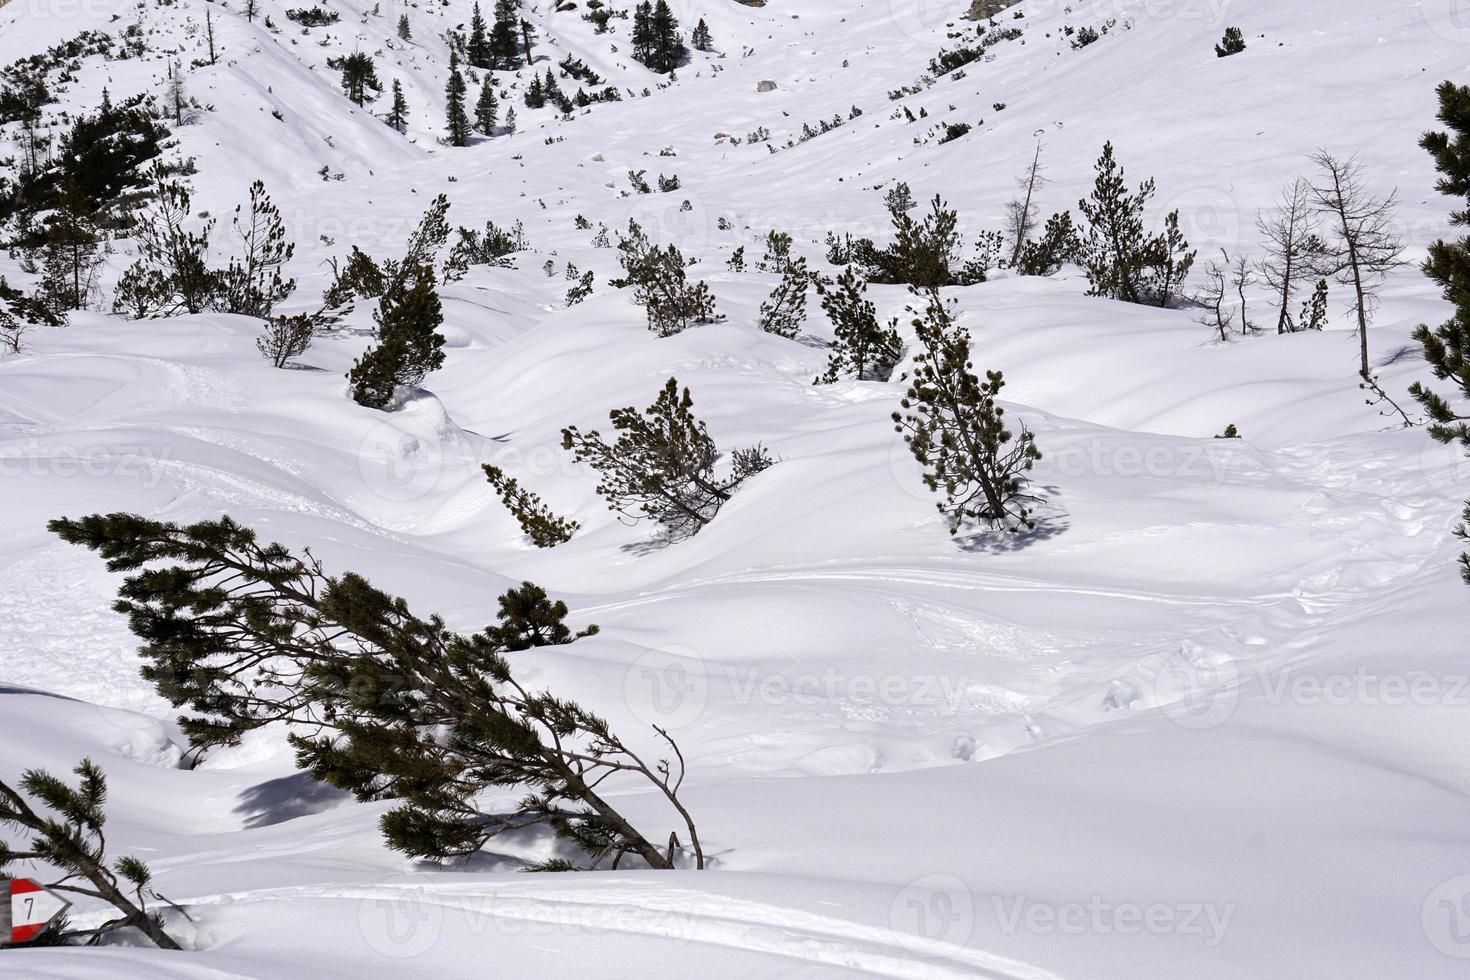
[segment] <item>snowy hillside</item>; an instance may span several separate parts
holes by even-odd
[[[940,291],[973,339],[974,369],[1004,370],[1006,421],[1035,435],[1035,529],[1012,535],[972,521],[953,536],[892,418],[920,361],[914,295],[901,283],[870,286],[879,321],[897,318],[904,352],[892,379],[819,383],[835,334],[814,289],[796,339],[761,330],[762,306],[784,277],[758,267],[773,230],[816,272],[837,277],[828,239],[893,239],[884,196],[906,182],[923,215],[936,193],[957,210],[965,259],[995,230],[1040,144],[1039,223],[1088,196],[1103,143],[1111,141],[1130,187],[1154,178],[1149,229],[1173,211],[1197,256],[1187,294],[1205,291],[1210,261],[1266,256],[1258,221],[1323,150],[1359,161],[1368,192],[1398,195],[1390,229],[1406,248],[1380,289],[1367,338],[1373,377],[1417,423],[1423,416],[1407,387],[1435,380],[1411,331],[1453,313],[1419,267],[1456,208],[1417,139],[1435,124],[1437,83],[1467,83],[1470,36],[1451,2],[1022,0],[985,25],[966,19],[967,0],[679,0],[670,4],[685,34],[703,20],[713,42],[668,76],[638,62],[625,19],[600,34],[587,3],[525,0],[533,65],[488,73],[449,53],[473,17],[469,1],[322,0],[338,20],[304,28],[289,2],[15,0],[0,8],[0,67],[97,30],[118,44],[52,70],[39,124],[55,140],[107,99],[189,97],[165,158],[185,161],[194,217],[214,216],[213,265],[239,254],[229,218],[261,179],[295,245],[283,315],[316,312],[351,249],[396,260],[436,195],[448,195],[450,228],[522,227],[526,248],[439,279],[444,363],[380,410],[355,402],[346,375],[374,344],[376,299],[360,299],[283,370],[256,349],[263,318],[217,310],[135,319],[111,310],[125,272],[145,251],[136,232],[114,235],[87,306],[0,356],[0,705],[1,785],[36,767],[67,778],[85,756],[107,772],[107,854],[146,860],[176,952],[123,929],[96,946],[0,949],[0,975],[23,977],[1083,977],[1462,977],[1470,951],[1470,686],[1463,641],[1470,619],[1453,531],[1470,489],[1470,460],[1364,395],[1349,288],[1332,282],[1325,329],[1277,334],[1277,301],[1260,277],[1223,301],[1234,322],[1225,341],[1197,302],[1150,306],[1097,297],[1074,262],[1047,276],[1004,270]],[[140,675],[139,639],[113,605],[124,576],[46,529],[49,520],[122,512],[183,524],[227,516],[338,574],[354,572],[467,637],[496,619],[497,597],[528,580],[564,602],[585,639],[506,655],[520,683],[577,701],[647,753],[667,729],[688,767],[680,797],[697,822],[706,870],[681,839],[673,870],[518,873],[572,850],[543,827],[502,835],[468,858],[437,864],[387,848],[379,825],[392,800],[361,802],[299,770],[283,724],[265,726],[194,761],[176,708]],[[649,405],[673,376],[722,452],[762,444],[775,463],[748,478],[698,534],[672,539],[610,511],[595,471],[563,448],[564,427],[613,435],[609,411]],[[618,278],[630,218],[657,244],[676,245],[724,318],[661,338]],[[496,465],[579,529],[556,548],[536,548],[485,478]],[[489,76],[501,125],[452,147],[444,103],[451,72],[466,73],[470,107]],[[568,113],[524,104],[530,82],[572,59],[600,82],[560,74],[562,89],[619,93]],[[611,801],[662,845],[673,825],[662,795],[635,782],[612,784]],[[382,94],[354,106],[336,67],[354,53],[372,57]],[[0,176],[19,179],[28,137],[0,98]],[[22,291],[41,288],[41,273],[15,248],[0,255],[0,278]],[[70,924],[95,929],[114,914],[105,903],[79,897]],[[985,54],[945,74],[930,59],[979,43]],[[409,109],[403,130],[385,124],[396,80]],[[1222,59],[1213,48],[1236,25],[1247,48]],[[49,881],[44,863],[15,862],[5,872]],[[567,294],[590,271],[590,298]]]

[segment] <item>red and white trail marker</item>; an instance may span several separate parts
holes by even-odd
[[[40,936],[72,903],[34,881],[27,879],[0,880],[0,941],[16,944],[28,943]]]

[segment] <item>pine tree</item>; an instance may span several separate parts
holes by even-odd
[[[295,244],[287,240],[285,224],[278,209],[266,193],[263,182],[256,180],[249,189],[249,211],[245,213],[240,205],[236,207],[232,224],[241,244],[242,254],[232,259],[220,276],[218,305],[225,312],[255,317],[269,317],[276,306],[294,292],[296,280],[284,278],[283,270],[294,254]]]
[[[457,57],[451,53],[450,74],[446,89],[446,117],[447,139],[451,146],[460,147],[467,146],[470,140],[471,124],[465,108],[466,84],[458,66]]]
[[[688,52],[679,33],[679,26],[676,18],[666,0],[656,0],[650,18],[650,28],[653,52],[653,62],[648,66],[661,73],[669,73],[676,70]]]
[[[505,122],[505,128],[507,135],[513,136],[517,130],[517,115],[514,107],[509,107],[507,111]]]
[[[1295,329],[1303,330],[1322,331],[1327,324],[1329,287],[1326,279],[1319,279],[1310,298],[1304,301]]]
[[[1006,428],[1003,409],[995,402],[1004,385],[1002,373],[990,370],[983,382],[971,371],[971,335],[955,322],[952,309],[945,304],[936,289],[924,294],[914,289],[915,296],[927,295],[927,308],[913,323],[922,350],[917,354],[911,384],[893,419],[917,461],[924,467],[923,481],[931,491],[945,496],[936,506],[947,518],[951,535],[972,520],[983,520],[998,529],[1017,530],[1035,527],[1027,505],[1037,498],[1029,491],[1026,474],[1042,456],[1024,425],[1016,435]]]
[[[73,770],[79,781],[75,788],[43,770],[25,770],[16,789],[0,780],[0,826],[31,835],[27,842],[9,845],[0,840],[0,882],[11,877],[7,866],[19,862],[26,862],[25,874],[36,875],[35,865],[53,869],[58,879],[47,886],[54,890],[89,897],[111,905],[118,915],[91,929],[66,929],[52,941],[96,944],[108,933],[135,927],[160,949],[181,950],[181,946],[166,932],[160,915],[148,908],[148,898],[160,898],[151,888],[151,872],[140,859],[125,855],[108,866],[104,831],[107,784],[102,768],[86,758]]]
[[[538,495],[521,488],[518,482],[496,466],[485,464],[482,468],[488,480],[529,539],[537,548],[549,548],[568,541],[580,527],[578,522],[557,516],[541,500]]]
[[[397,24],[397,33],[400,39],[404,41],[411,41],[412,37],[411,25],[406,14],[401,14]]]
[[[360,357],[348,375],[355,402],[366,407],[384,410],[390,405],[399,386],[418,386],[428,374],[442,366],[444,337],[437,331],[443,322],[442,309],[431,269],[419,265],[410,280],[384,294],[374,315],[378,344]]]
[[[713,49],[713,41],[708,26],[702,17],[691,34],[691,43],[694,48],[702,52],[707,52]]]
[[[1470,455],[1470,410],[1456,408],[1451,399],[1470,399],[1470,236],[1463,235],[1452,241],[1440,240],[1431,244],[1422,271],[1441,288],[1443,297],[1455,306],[1450,318],[1435,328],[1421,324],[1414,332],[1434,377],[1453,386],[1449,398],[1416,381],[1409,391],[1429,416],[1428,434],[1445,445],[1456,443]],[[1441,194],[1467,202],[1467,208],[1451,211],[1450,227],[1463,228],[1470,224],[1470,88],[1446,80],[1437,87],[1439,106],[1437,118],[1447,131],[1429,131],[1423,135],[1419,143],[1432,157],[1440,176],[1435,187]],[[1470,502],[1466,505],[1463,522],[1456,531],[1461,538],[1470,539]],[[1462,573],[1470,584],[1470,554],[1461,555]]]
[[[495,68],[495,62],[487,32],[486,24],[479,5],[477,1],[473,7],[470,32],[466,48],[466,59],[472,67],[483,70],[489,70]]]
[[[703,422],[692,414],[692,397],[686,387],[681,394],[676,379],[670,378],[653,405],[640,413],[633,406],[615,410],[609,416],[620,436],[610,446],[596,430],[585,434],[573,426],[563,430],[563,447],[573,453],[577,462],[589,464],[600,473],[597,492],[608,501],[609,508],[631,523],[651,518],[673,536],[691,536],[711,522],[722,507],[748,478],[766,469],[774,462],[760,445],[734,453],[728,475],[721,477],[715,474],[719,453]]]
[[[902,355],[902,346],[895,319],[885,326],[879,324],[874,305],[866,297],[867,284],[853,267],[847,267],[836,281],[835,288],[819,282],[818,288],[823,308],[832,324],[834,333],[826,373],[815,380],[815,384],[832,384],[847,375],[866,381],[888,381]]]
[[[482,82],[481,90],[476,103],[475,112],[475,120],[476,126],[481,133],[487,136],[492,136],[497,121],[498,105],[493,89],[493,79],[487,74]]]
[[[519,40],[520,4],[519,0],[496,0],[495,9],[495,19],[490,38],[490,53],[495,68],[501,70],[515,70],[519,65]]]
[[[1247,47],[1241,30],[1237,27],[1228,27],[1220,44],[1214,46],[1217,57],[1222,58],[1243,52]]]
[[[1078,235],[1078,259],[1086,271],[1091,285],[1090,294],[1131,303],[1166,306],[1174,299],[1195,258],[1179,230],[1177,210],[1166,217],[1166,232],[1150,236],[1144,229],[1144,209],[1156,191],[1153,179],[1146,180],[1133,195],[1128,192],[1123,169],[1115,159],[1112,143],[1107,142],[1096,165],[1096,178],[1091,196],[1078,204],[1088,223]]]
[[[598,632],[595,625],[574,633],[565,622],[569,609],[529,582],[502,594],[495,622],[472,636],[451,632],[439,617],[419,618],[404,600],[378,590],[359,575],[330,576],[310,554],[300,558],[279,544],[260,544],[254,533],[227,518],[180,527],[125,513],[51,521],[54,534],[100,553],[113,571],[128,572],[117,606],[142,642],[143,674],[165,698],[188,712],[177,720],[195,752],[237,743],[244,734],[275,723],[287,724],[298,764],[314,779],[351,792],[360,800],[395,800],[379,824],[389,847],[418,858],[445,861],[470,855],[499,835],[544,828],[584,849],[587,869],[613,866],[629,854],[652,869],[672,869],[683,850],[697,869],[705,865],[696,825],[677,795],[685,774],[680,750],[664,730],[656,730],[668,757],[646,760],[596,715],[573,702],[517,681],[509,654],[571,643]],[[651,789],[688,837],[687,850],[674,834],[647,836],[608,801],[637,788]],[[555,860],[529,870],[576,870],[569,861]]]
[[[395,78],[392,84],[392,104],[385,122],[399,132],[405,133],[408,126],[408,117],[409,109],[399,80]]]
[[[341,72],[341,86],[345,94],[351,101],[360,106],[373,99],[382,89],[381,83],[376,74],[373,58],[365,53],[358,52],[338,59],[329,59],[328,64]]]
[[[808,268],[805,258],[799,258],[788,264],[781,281],[759,310],[759,324],[762,330],[788,339],[795,339],[805,323],[807,306],[807,293],[815,278]]]
[[[672,336],[695,324],[717,323],[724,318],[716,309],[713,295],[705,282],[689,283],[686,263],[677,245],[654,246],[636,220],[630,219],[628,235],[619,235],[618,249],[624,277],[611,283],[616,288],[633,287],[635,302],[646,309],[649,329],[661,337]]]

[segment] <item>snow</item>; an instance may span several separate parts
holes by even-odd
[[[224,217],[262,177],[297,240],[295,309],[310,309],[348,246],[394,256],[434,194],[448,193],[456,225],[523,222],[535,252],[443,288],[449,360],[399,412],[373,413],[347,399],[343,374],[368,343],[366,310],[283,372],[255,352],[256,320],[216,315],[138,322],[87,312],[0,361],[0,746],[0,779],[93,757],[110,775],[109,844],[150,862],[160,891],[190,910],[183,954],[129,946],[8,952],[3,969],[28,977],[355,977],[560,976],[1461,977],[1470,864],[1469,689],[1460,640],[1470,623],[1451,530],[1470,484],[1470,462],[1364,405],[1346,310],[1335,301],[1331,331],[1220,342],[1187,311],[1146,310],[1086,297],[1079,277],[998,280],[952,292],[981,366],[1005,370],[1007,407],[1043,449],[1041,532],[1017,542],[948,534],[890,420],[902,386],[852,382],[814,388],[825,352],[759,332],[755,314],[776,278],[724,267],[731,250],[781,228],[819,265],[826,231],[883,234],[882,192],[900,178],[959,207],[967,236],[993,227],[1041,136],[1047,213],[1075,203],[1107,138],[1134,181],[1158,179],[1157,214],[1175,207],[1200,256],[1259,247],[1253,221],[1319,146],[1360,156],[1375,190],[1400,189],[1399,225],[1415,264],[1450,213],[1416,136],[1433,123],[1435,83],[1465,75],[1467,40],[1448,0],[1378,4],[1023,0],[1025,38],[897,103],[887,93],[914,82],[960,22],[963,1],[775,0],[763,8],[703,0],[675,4],[683,24],[705,17],[718,44],[666,88],[578,16],[529,3],[538,31],[636,97],[561,120],[518,107],[522,131],[457,150],[435,144],[448,55],[439,31],[468,19],[468,7],[338,2],[342,23],[302,35],[277,0],[260,0],[280,36],[223,5],[15,2],[0,8],[0,63],[92,27],[114,30],[139,17],[197,59],[205,9],[213,9],[223,57],[187,73],[190,93],[213,108],[179,131],[200,206]],[[515,875],[550,846],[538,836],[500,841],[465,869],[420,866],[384,849],[375,824],[384,806],[356,804],[295,774],[283,738],[267,732],[186,772],[171,710],[144,681],[102,563],[46,534],[46,519],[122,509],[180,522],[225,514],[473,630],[492,618],[496,595],[529,578],[602,634],[517,663],[526,678],[592,707],[629,735],[668,725],[691,764],[686,797],[713,859],[710,871]],[[778,458],[693,539],[655,548],[651,528],[620,525],[559,445],[562,426],[604,429],[610,408],[648,405],[670,375],[686,385],[722,449],[763,442]],[[698,261],[728,321],[657,339],[625,295],[606,288],[617,260],[572,223],[577,214],[617,230],[633,218]],[[1375,366],[1392,394],[1428,376],[1409,331],[1447,311],[1412,263],[1389,279],[1369,337]],[[360,48],[404,83],[414,120],[404,138],[344,100],[326,58]],[[500,464],[584,530],[552,551],[533,550],[483,479],[483,462]],[[168,59],[84,63],[66,105],[162,86]],[[714,139],[769,126],[774,146],[856,105],[864,115],[789,150]],[[629,169],[680,176],[680,192],[623,198]],[[597,296],[566,309],[566,263],[597,272]],[[1230,24],[1245,30],[1247,52],[1216,60],[1211,47]],[[944,121],[976,126],[956,142],[914,144]],[[1119,26],[1075,52],[1061,26]],[[874,287],[881,316],[905,316],[902,288]],[[661,827],[658,800],[628,794],[619,805]],[[414,42],[395,40],[400,12],[414,20]],[[813,299],[810,335],[830,335]]]

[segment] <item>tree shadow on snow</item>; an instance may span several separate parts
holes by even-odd
[[[351,794],[313,779],[308,773],[298,773],[271,780],[249,787],[242,792],[234,812],[244,814],[244,827],[253,829],[277,824],[329,810],[352,798]]]
[[[986,529],[967,534],[956,535],[955,541],[963,552],[978,554],[1003,554],[1020,552],[1032,546],[1059,536],[1070,529],[1070,521],[1063,515],[1037,518],[1033,529],[1018,533],[1009,533]]]

